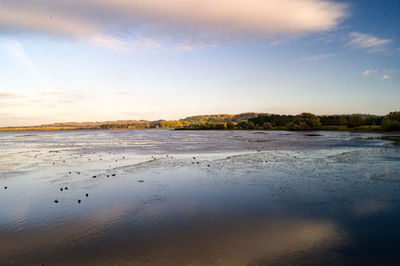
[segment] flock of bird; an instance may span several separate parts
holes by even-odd
[[[62,192],[68,190],[68,188],[66,185],[65,187],[61,187],[58,189]],[[196,157],[193,157],[193,160],[192,164],[200,164],[200,162],[198,161],[196,161]],[[111,177],[115,177],[117,175],[114,173],[110,174],[105,175],[108,177],[113,176]],[[57,204],[61,201],[57,198],[52,201],[56,204]],[[79,199],[78,198],[77,202],[79,205],[82,201],[83,200]],[[166,157],[171,158],[173,158],[174,157],[170,155],[166,155]],[[154,160],[158,159],[156,157],[152,156],[150,157]],[[145,181],[143,180],[138,180],[139,183],[143,183]],[[89,197],[89,193],[86,193],[85,196],[86,198]],[[78,171],[77,170],[76,174],[80,175],[82,173]],[[97,178],[96,174],[91,177],[93,178]],[[52,165],[56,165],[56,162],[52,162]],[[8,189],[8,186],[4,186],[4,189]],[[69,171],[68,174],[72,174],[72,171]],[[122,159],[126,159],[125,155],[124,157],[123,155]],[[67,160],[62,160],[63,163],[67,162],[65,161]],[[38,155],[35,155],[34,158],[37,158]],[[99,155],[100,159],[101,160],[102,160],[101,155]],[[210,167],[210,164],[207,164],[207,167]],[[81,157],[84,155],[80,154],[79,157]],[[88,161],[91,161],[90,157],[89,159],[88,157]],[[75,159],[79,158],[76,155]],[[57,154],[53,154],[54,157]],[[72,157],[72,154],[69,155]],[[63,157],[59,157],[60,159]],[[115,160],[116,162],[119,160]],[[112,153],[110,152],[109,152],[110,154]],[[111,167],[111,165],[108,166]]]

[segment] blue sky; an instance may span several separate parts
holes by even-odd
[[[384,114],[400,109],[400,2],[396,0],[369,1],[281,0],[215,0],[211,1],[181,0],[148,1],[132,0],[69,0],[51,1],[5,0],[0,3],[0,126],[32,125],[66,121],[99,121],[125,119],[178,119],[191,115],[225,113],[258,112],[293,114],[307,111],[319,114],[364,113]]]

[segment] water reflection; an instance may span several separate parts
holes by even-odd
[[[61,265],[80,264],[113,265],[144,265],[148,264],[159,265],[180,265],[184,264],[199,265],[209,264],[230,265],[244,265],[261,260],[265,262],[273,262],[286,255],[327,249],[340,245],[345,237],[337,225],[328,220],[311,219],[276,213],[270,216],[266,213],[261,215],[252,213],[244,214],[217,208],[207,211],[206,207],[179,205],[174,208],[165,204],[151,202],[150,205],[158,204],[163,205],[138,208],[133,208],[130,204],[97,210],[87,216],[79,215],[73,219],[67,219],[43,226],[10,233],[2,232],[2,241],[0,245],[1,258],[7,258],[6,262],[14,261],[22,264],[41,263]]]

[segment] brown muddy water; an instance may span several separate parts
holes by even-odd
[[[299,265],[399,265],[400,259],[400,148],[383,135],[340,132],[303,133],[299,132],[124,130],[112,131],[15,132],[0,134],[0,265]]]

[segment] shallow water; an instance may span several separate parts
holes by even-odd
[[[300,132],[127,130],[110,131],[6,132],[0,134],[0,265],[235,265],[348,264],[373,265],[380,264],[397,265],[400,261],[400,173],[400,147],[380,138],[380,134],[359,134],[343,132],[321,132],[317,134]]]

